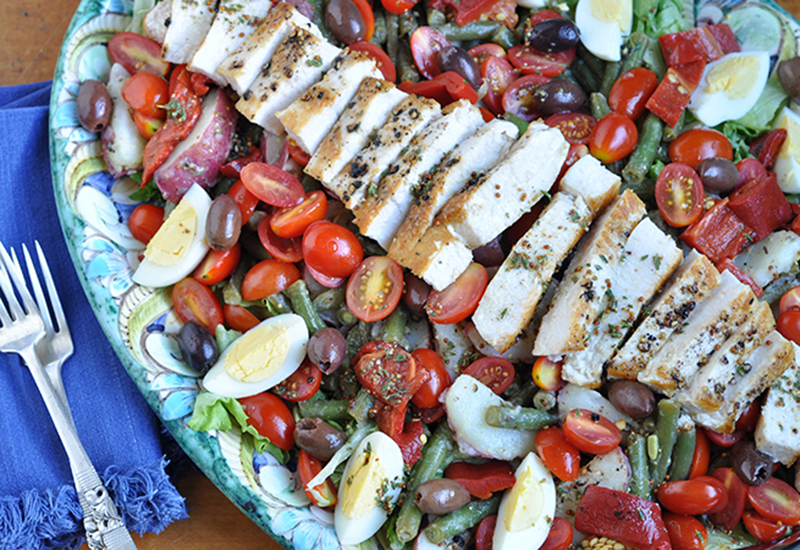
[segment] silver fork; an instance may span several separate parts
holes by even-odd
[[[66,346],[56,338],[45,335],[54,329],[48,311],[46,323],[39,310],[47,312],[47,303],[27,247],[22,247],[29,275],[39,304],[38,309],[26,287],[18,262],[14,262],[0,242],[0,297],[4,296],[8,307],[8,311],[0,299],[0,351],[18,353],[27,365],[40,392],[67,454],[80,503],[84,513],[83,521],[86,532],[87,544],[93,549],[122,550],[132,550],[136,548],[107,490],[102,483],[78,437],[67,402],[57,393],[37,354],[46,347],[47,357],[54,359],[48,363],[61,362],[72,353],[72,345]],[[60,329],[66,328],[66,323],[60,303],[46,260],[37,242],[37,250],[47,289]],[[59,365],[52,373],[61,389]],[[24,303],[24,309],[16,298],[15,289]],[[69,338],[69,333],[59,330]],[[65,352],[63,359],[57,357]]]

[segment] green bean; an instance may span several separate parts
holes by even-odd
[[[409,11],[404,14],[399,16],[399,35],[403,37],[409,37],[419,26],[419,25],[413,11]]]
[[[247,259],[243,255],[238,265],[230,277],[226,281],[223,287],[223,299],[225,304],[234,305],[240,305],[243,300],[241,293],[241,289],[245,275],[254,264],[251,260]]]
[[[445,14],[442,11],[428,7],[427,12],[427,22],[428,26],[433,27],[438,27],[445,24],[447,22]]]
[[[590,94],[589,99],[591,112],[593,117],[599,120],[611,112],[606,96],[600,92],[595,92]]]
[[[554,392],[550,392],[542,389],[533,396],[533,404],[535,408],[540,410],[547,411],[552,409],[556,406],[557,402]]]
[[[369,419],[369,411],[374,407],[376,399],[369,394],[364,388],[361,388],[356,395],[349,407],[349,414],[359,424],[365,424]]]
[[[349,407],[350,403],[348,399],[336,400],[315,399],[297,403],[301,416],[305,418],[313,418],[318,417],[324,420],[350,420],[351,416],[349,412]]]
[[[305,192],[309,193],[313,191],[322,189],[321,183],[310,175],[305,174],[301,180],[301,184]]]
[[[313,305],[317,311],[322,311],[339,308],[345,301],[345,297],[346,285],[340,285],[339,287],[325,290],[313,300]]]
[[[639,136],[639,141],[634,151],[630,156],[627,164],[623,170],[622,175],[625,181],[633,190],[641,184],[645,178],[655,158],[663,133],[663,123],[656,115],[649,112],[643,123]]]
[[[685,116],[686,110],[683,110],[675,126],[671,127],[665,125],[662,139],[665,141],[670,142],[676,139],[683,131],[686,115]]]
[[[576,45],[576,53],[578,54],[578,58],[590,69],[597,79],[603,78],[605,71],[605,65],[603,61],[593,54],[580,42]]]
[[[516,37],[517,43],[524,43],[526,40],[526,35],[527,25],[530,19],[530,10],[521,10],[518,8],[519,17],[517,25],[513,31]]]
[[[342,325],[352,326],[358,322],[358,318],[353,314],[344,303],[337,312],[337,318]]]
[[[582,89],[590,94],[597,91],[600,85],[600,82],[583,60],[578,58],[572,64],[568,69],[574,77],[578,84]]]
[[[656,425],[656,434],[659,444],[659,451],[657,459],[650,463],[651,478],[653,482],[653,487],[658,487],[665,479],[671,462],[672,452],[677,439],[677,425],[680,414],[680,405],[672,400],[664,399],[658,403],[658,411]]]
[[[671,481],[687,479],[691,467],[696,441],[696,429],[693,425],[690,429],[679,431],[673,453],[669,477]]]
[[[631,473],[629,488],[630,493],[645,499],[649,498],[650,490],[650,482],[646,446],[646,437],[636,433],[632,433],[628,436],[627,457],[630,465]]]
[[[524,406],[528,405],[539,390],[540,389],[532,379],[525,382],[518,391],[509,401],[513,405]]]
[[[632,69],[637,68],[642,66],[643,61],[647,44],[640,39],[634,39],[634,36],[631,36],[629,42],[630,46],[630,50],[628,54],[622,62],[620,72],[622,74]],[[642,36],[646,39],[648,38],[643,35],[637,35]]]
[[[652,71],[660,81],[663,78],[667,70],[666,64],[662,54],[658,40],[647,37],[645,42],[646,46],[643,60],[644,66]]]
[[[292,313],[293,311],[289,299],[284,294],[279,292],[267,297],[262,301],[270,316],[275,316],[287,313]]]
[[[386,39],[386,52],[394,65],[397,66],[399,46],[399,18],[397,14],[387,13],[385,18],[386,22],[386,30],[387,34]]]
[[[381,541],[382,547],[388,550],[405,550],[409,545],[405,544],[399,539],[396,531],[395,524],[390,518],[379,531],[378,535]]]
[[[507,50],[519,44],[520,43],[513,31],[504,25],[500,25],[490,38],[491,42],[499,45]]]
[[[425,534],[430,541],[436,544],[459,533],[475,526],[484,518],[497,512],[501,497],[501,493],[497,493],[488,499],[484,500],[476,500],[449,514],[439,517],[425,529]]]
[[[460,41],[476,39],[489,39],[497,30],[501,24],[495,21],[484,20],[484,21],[479,20],[468,23],[463,26],[450,22],[435,28],[443,34],[448,40],[455,41]]]
[[[600,92],[607,98],[610,91],[620,74],[621,64],[618,62],[610,62],[612,61],[606,63],[605,69],[599,89]]]
[[[409,346],[405,336],[407,316],[403,307],[397,307],[386,319],[382,335],[384,341],[397,344],[403,347]]]
[[[291,301],[292,307],[296,313],[303,318],[308,328],[309,336],[326,327],[326,326],[312,302],[309,294],[307,285],[303,279],[299,279],[288,287],[286,291]]]
[[[556,423],[558,419],[544,411],[536,409],[518,407],[498,406],[490,406],[487,410],[485,419],[488,425],[495,427],[525,430],[538,430]]]
[[[407,81],[418,82],[421,78],[420,74],[413,59],[408,41],[402,41],[399,47],[397,68],[398,78],[400,82]]]

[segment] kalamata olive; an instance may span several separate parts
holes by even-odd
[[[771,476],[773,471],[773,462],[770,457],[756,448],[755,443],[751,440],[740,440],[731,447],[731,455],[732,467],[738,476],[745,484],[753,486],[761,485],[767,481]]]
[[[319,367],[324,374],[330,374],[337,370],[344,359],[346,348],[346,342],[344,336],[336,328],[326,327],[316,332],[309,340],[307,346],[307,353],[310,360]]]
[[[216,197],[212,202],[209,208],[206,226],[206,240],[211,248],[219,250],[228,250],[238,242],[241,232],[242,223],[241,212],[236,202],[230,195],[223,194]]]
[[[620,380],[613,383],[610,387],[608,393],[608,397],[612,404],[621,412],[630,416],[635,419],[645,418],[653,412],[655,405],[655,398],[653,392],[646,386],[634,380]]]
[[[498,237],[488,243],[473,250],[473,257],[475,261],[486,267],[500,266],[503,263],[505,256],[500,243],[500,238]]]
[[[781,61],[778,68],[778,74],[780,82],[787,94],[795,100],[800,100],[800,57],[793,57],[793,58]]]
[[[338,449],[344,445],[348,438],[345,433],[319,418],[304,418],[295,424],[294,437],[295,443],[315,458],[324,461],[328,461]]]
[[[420,510],[427,514],[440,515],[446,514],[458,509],[467,504],[470,500],[470,495],[464,486],[457,481],[445,478],[436,478],[428,481],[420,485],[416,492],[415,501]]]
[[[554,79],[538,87],[533,94],[531,108],[545,115],[549,115],[564,112],[577,111],[583,106],[586,100],[584,92],[575,84],[566,80]]]
[[[345,44],[351,44],[365,39],[367,30],[367,27],[363,17],[355,5],[351,0],[330,0],[326,8],[325,20],[328,28],[337,39]]]
[[[108,91],[104,83],[96,80],[87,80],[82,83],[76,100],[79,122],[85,129],[91,132],[100,132],[105,128],[109,121],[112,109],[112,102]]]
[[[411,272],[407,272],[404,277],[405,283],[405,291],[402,296],[403,302],[414,315],[421,316],[424,311],[424,307],[427,301],[431,288],[427,283],[415,276]]]
[[[182,357],[184,361],[201,375],[203,375],[216,363],[219,357],[219,353],[214,336],[198,322],[191,320],[183,324],[177,335],[177,340]]]
[[[437,59],[437,63],[441,72],[454,71],[464,78],[473,88],[477,89],[481,86],[482,80],[479,68],[473,58],[464,50],[457,46],[451,45],[442,49],[439,53]]]
[[[709,191],[723,194],[732,191],[738,183],[739,175],[737,167],[732,161],[721,158],[710,158],[704,160],[697,165],[697,172],[700,177],[705,188]]]
[[[534,48],[540,51],[550,53],[555,53],[564,51],[576,46],[580,37],[579,31],[575,23],[566,19],[548,19],[538,23],[531,28],[528,34],[528,43]]]

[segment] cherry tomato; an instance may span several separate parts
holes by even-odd
[[[612,111],[623,115],[634,120],[638,119],[645,110],[645,104],[656,88],[658,83],[657,78],[653,72],[643,67],[637,67],[622,74],[613,85],[608,98],[609,107]]]
[[[225,304],[223,310],[223,314],[226,324],[232,329],[243,333],[258,325],[260,321],[257,317],[244,307],[239,305]]]
[[[190,320],[196,321],[204,326],[210,332],[214,334],[218,325],[223,323],[222,309],[218,300],[212,291],[207,287],[191,277],[186,277],[174,285],[172,292],[174,310],[179,319],[185,323]]]
[[[418,0],[381,0],[381,3],[385,10],[389,12],[394,14],[401,15],[406,13],[415,6]]]
[[[273,257],[284,262],[291,263],[295,263],[303,259],[302,242],[301,238],[297,237],[289,239],[280,237],[274,233],[270,221],[272,216],[267,216],[260,221],[258,227],[258,234],[259,240],[264,247]]]
[[[262,299],[284,290],[300,278],[299,270],[293,264],[274,259],[268,259],[258,263],[247,272],[243,281],[241,290],[242,298],[247,301],[252,301]]]
[[[235,270],[239,263],[241,255],[241,245],[237,242],[234,246],[226,250],[219,250],[211,249],[194,271],[192,276],[204,285],[209,286],[216,284],[226,279]]]
[[[704,514],[717,507],[723,502],[727,501],[727,495],[723,487],[722,491],[718,486],[694,479],[689,480],[663,482],[658,489],[658,499],[665,509],[677,514],[694,515]]]
[[[129,230],[134,238],[145,244],[149,242],[164,222],[164,209],[155,205],[143,204],[136,207],[131,214],[128,221]]]
[[[412,399],[413,404],[423,409],[437,407],[442,404],[438,401],[440,396],[451,384],[451,378],[449,373],[441,356],[433,350],[425,348],[420,348],[412,352],[412,357],[419,362],[428,374],[427,378],[414,395]]]
[[[489,277],[485,267],[480,264],[473,262],[468,267],[453,283],[441,291],[432,290],[429,294],[425,309],[431,321],[438,324],[449,324],[456,323],[469,317],[475,310],[488,284]]]
[[[556,426],[540,429],[535,436],[535,442],[537,453],[551,472],[563,481],[574,481],[580,474],[580,450],[567,439],[562,429]]]
[[[229,161],[221,166],[219,172],[225,177],[238,179],[242,168],[252,162],[263,162],[263,156],[261,151],[257,146],[250,145],[245,155]]]
[[[412,35],[410,39],[410,44],[411,52],[417,67],[422,74],[428,79],[432,79],[441,72],[438,63],[438,55],[440,51],[446,47],[451,45],[449,40],[439,31],[432,28],[423,26],[418,28]],[[396,1],[394,0],[387,0],[390,2]]]
[[[497,44],[491,43],[486,43],[484,44],[480,44],[468,50],[468,54],[472,57],[478,67],[481,67],[485,62],[485,61],[491,57],[499,57],[505,59],[507,59],[506,51],[502,47]]]
[[[261,162],[253,162],[243,167],[240,173],[241,180],[246,188],[259,199],[270,205],[280,207],[289,207],[299,204],[305,196],[305,192],[299,181],[291,174],[274,166]]]
[[[747,490],[745,485],[734,471],[728,467],[716,469],[710,476],[721,481],[725,487],[728,495],[727,504],[723,510],[709,514],[708,517],[712,523],[726,530],[732,530],[740,522],[745,507],[745,503],[747,499]]]
[[[655,188],[656,201],[659,211],[666,222],[673,227],[684,227],[690,225],[702,215],[705,193],[702,181],[693,168],[685,164],[674,162],[664,167],[658,177]]]
[[[240,208],[243,225],[249,220],[256,208],[260,200],[246,188],[241,180],[237,180],[226,193],[233,198]]]
[[[712,476],[698,476],[692,479],[695,481],[699,481],[710,485],[725,495],[722,501],[708,511],[709,514],[714,514],[723,512],[726,508],[728,503],[728,494],[726,486],[723,481]]]
[[[474,361],[461,373],[471,376],[492,390],[495,394],[499,395],[506,391],[512,384],[516,374],[513,364],[508,360],[504,358],[495,356],[485,356]]]
[[[794,342],[800,344],[800,311],[790,310],[779,315],[776,328],[781,335]]]
[[[702,160],[710,158],[723,158],[729,160],[733,160],[733,152],[731,144],[727,137],[719,131],[702,128],[693,128],[683,133],[669,144],[669,156],[673,161],[688,165],[694,170]]]
[[[612,163],[622,159],[632,152],[638,141],[638,130],[632,120],[620,114],[612,112],[599,120],[595,125],[589,139],[590,153],[605,164]]]
[[[574,534],[572,527],[568,520],[561,517],[554,517],[550,530],[547,537],[538,550],[566,550],[572,542]]]
[[[503,97],[507,89],[518,77],[516,72],[505,57],[489,56],[480,66],[480,73],[487,85],[487,91],[484,97],[484,101],[494,114],[501,114],[504,112],[503,103]]]
[[[708,541],[708,535],[706,527],[698,520],[692,516],[688,515],[683,515],[666,512],[663,516],[664,523],[668,533],[673,550],[704,550]]]
[[[346,228],[328,221],[320,221],[312,224],[307,228],[302,239],[303,256],[308,266],[314,270],[328,277],[339,278],[349,277],[363,259],[363,250],[362,246],[353,232]]]
[[[710,441],[721,447],[727,448],[732,446],[744,436],[743,432],[738,431],[728,434],[717,432],[704,428],[705,433]]]
[[[322,470],[322,466],[320,462],[303,449],[298,452],[297,467],[297,472],[304,491],[309,500],[316,506],[323,508],[333,506],[338,502],[338,498],[336,488],[332,481],[329,477],[322,483],[311,488],[307,488],[308,483],[312,481]]]
[[[122,94],[123,98],[131,108],[148,116],[162,119],[166,118],[166,112],[163,107],[169,100],[169,86],[167,81],[160,76],[152,73],[143,72],[132,75],[124,84],[122,88]]]
[[[747,492],[748,500],[755,510],[769,520],[775,522],[780,522],[785,525],[792,526],[800,524],[800,496],[794,488],[782,480],[772,477],[760,486],[747,486]]]
[[[514,80],[507,88],[502,97],[502,106],[503,112],[513,114],[525,121],[530,122],[542,116],[533,108],[533,97],[536,90],[543,84],[549,81],[549,78],[535,74],[531,74]]]
[[[461,99],[466,99],[474,104],[478,101],[478,95],[474,88],[460,75],[453,71],[447,71],[438,74],[430,80],[423,80],[419,82],[405,81],[398,85],[398,89],[407,93],[420,95],[427,98],[436,100],[443,107]]]
[[[761,400],[757,398],[753,400],[741,414],[735,425],[736,431],[740,431],[745,433],[749,433],[754,431],[761,415]]]
[[[621,434],[618,428],[610,421],[602,415],[583,409],[574,409],[568,413],[563,425],[563,430],[565,438],[581,451],[593,454],[605,454],[615,449],[621,441]]]
[[[146,72],[164,76],[169,72],[170,64],[161,58],[161,46],[153,40],[134,32],[120,32],[111,37],[107,46],[109,58],[114,62],[123,65],[128,72],[132,74]]]
[[[311,156],[297,145],[293,138],[288,140],[287,150],[289,157],[290,157],[303,167],[307,165],[310,160]]]
[[[498,517],[496,514],[487,516],[479,524],[475,536],[475,550],[493,550],[493,537]]]
[[[287,207],[277,211],[270,219],[270,225],[275,234],[280,237],[286,238],[301,237],[310,224],[324,219],[327,212],[327,197],[323,191],[319,190],[310,192],[301,203],[295,206]]]
[[[566,383],[561,376],[563,361],[551,361],[547,356],[537,358],[532,368],[532,377],[537,386],[548,391],[558,391],[564,387]]]
[[[763,516],[752,510],[746,510],[743,514],[743,522],[746,530],[758,540],[764,542],[770,542],[778,540],[788,534],[789,530],[789,526],[771,521]]]
[[[571,64],[575,57],[575,48],[571,48],[562,52],[554,53],[548,53],[539,51],[527,45],[518,45],[508,49],[508,57],[512,65],[524,74],[535,75],[539,75],[547,77],[554,77],[560,75]]]
[[[248,417],[248,423],[255,428],[257,432],[282,450],[289,451],[294,447],[294,435],[295,421],[292,414],[286,405],[280,398],[269,392],[264,392],[253,396],[238,399]]]
[[[561,131],[568,143],[585,145],[589,143],[589,139],[595,124],[597,122],[595,118],[588,114],[572,112],[565,112],[552,115],[545,121],[546,125],[557,128]]]
[[[352,0],[357,9],[365,22],[366,31],[363,41],[369,42],[373,36],[375,25],[375,19],[373,10],[370,4],[367,0]]]
[[[780,315],[788,311],[793,310],[800,311],[800,286],[796,286],[784,294],[781,298],[779,305]]]
[[[287,401],[296,402],[306,401],[314,396],[318,391],[321,385],[322,373],[318,367],[306,358],[294,373],[272,389],[272,392]]]
[[[348,49],[352,51],[361,51],[366,53],[375,61],[378,68],[382,73],[385,80],[392,82],[396,82],[396,68],[386,52],[378,46],[370,42],[360,41],[348,45]]]
[[[324,275],[318,272],[312,268],[306,263],[304,267],[312,277],[316,281],[321,285],[327,288],[337,288],[346,282],[348,278],[343,278],[331,277]]]
[[[164,123],[163,119],[156,117],[150,117],[138,111],[133,111],[133,118],[137,129],[142,136],[149,139],[154,135],[156,131],[162,127]]]
[[[366,322],[373,322],[387,317],[397,306],[402,296],[404,283],[402,267],[398,263],[387,256],[371,256],[363,261],[356,269],[351,276],[347,286],[346,299],[348,309],[358,318]]]
[[[710,458],[710,442],[704,430],[698,429],[696,432],[696,442],[691,465],[688,476],[689,479],[699,476],[706,475],[709,466]]]

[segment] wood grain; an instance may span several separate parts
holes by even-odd
[[[223,548],[227,550],[277,550],[281,548],[243,514],[202,474],[189,473],[177,483],[179,491],[185,497],[190,516],[188,520],[176,522],[158,535],[148,534],[143,537],[133,536],[139,550],[207,550]],[[7,23],[0,37],[0,85],[12,85],[51,79],[63,38],[79,0],[0,0],[0,12]],[[796,16],[800,18],[800,0],[782,0],[778,2]],[[89,550],[85,545],[81,550]]]

